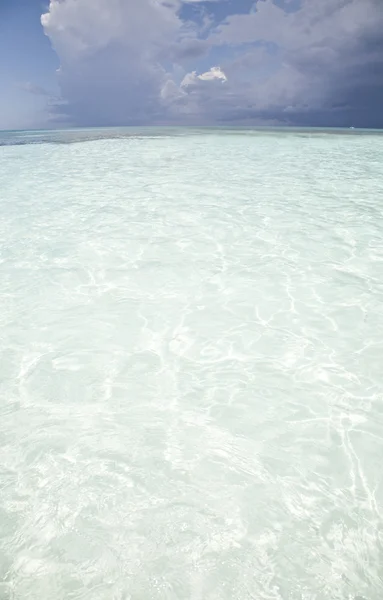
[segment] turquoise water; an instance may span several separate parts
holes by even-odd
[[[0,352],[0,600],[381,600],[383,589],[383,136],[370,132],[169,130],[89,130],[65,132],[11,132],[0,134]]]

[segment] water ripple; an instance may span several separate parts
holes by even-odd
[[[6,600],[177,600],[380,600],[383,587],[383,488],[381,462],[383,447],[383,377],[381,368],[383,329],[383,137],[372,135],[197,130],[159,133],[83,132],[79,139],[74,133],[32,134],[32,140],[9,134],[0,151],[0,276],[0,598]]]

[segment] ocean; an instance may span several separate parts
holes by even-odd
[[[370,131],[207,128],[168,128],[16,132],[0,132],[0,600],[382,600],[383,589],[383,135]]]

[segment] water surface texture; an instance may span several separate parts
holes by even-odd
[[[0,495],[0,600],[382,600],[383,584],[383,137],[369,132],[347,134],[312,131],[172,130],[2,133],[0,137]]]

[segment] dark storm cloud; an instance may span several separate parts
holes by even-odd
[[[306,1],[302,3],[300,10],[289,13],[280,10],[270,2],[258,2],[258,11],[252,15],[228,17],[212,36],[214,43],[231,45],[240,48],[246,42],[257,39],[264,44],[263,56],[257,65],[257,55],[261,51],[256,49],[236,58],[237,89],[241,89],[241,81],[246,82],[247,92],[243,94],[254,106],[247,112],[243,101],[237,114],[246,113],[254,118],[267,114],[285,122],[287,114],[290,122],[296,124],[383,127],[383,117],[380,108],[383,80],[382,74],[383,56],[382,46],[383,14],[382,6],[377,0],[324,0],[320,3]],[[264,78],[267,66],[271,67],[269,77]],[[222,66],[228,74],[230,63]]]

